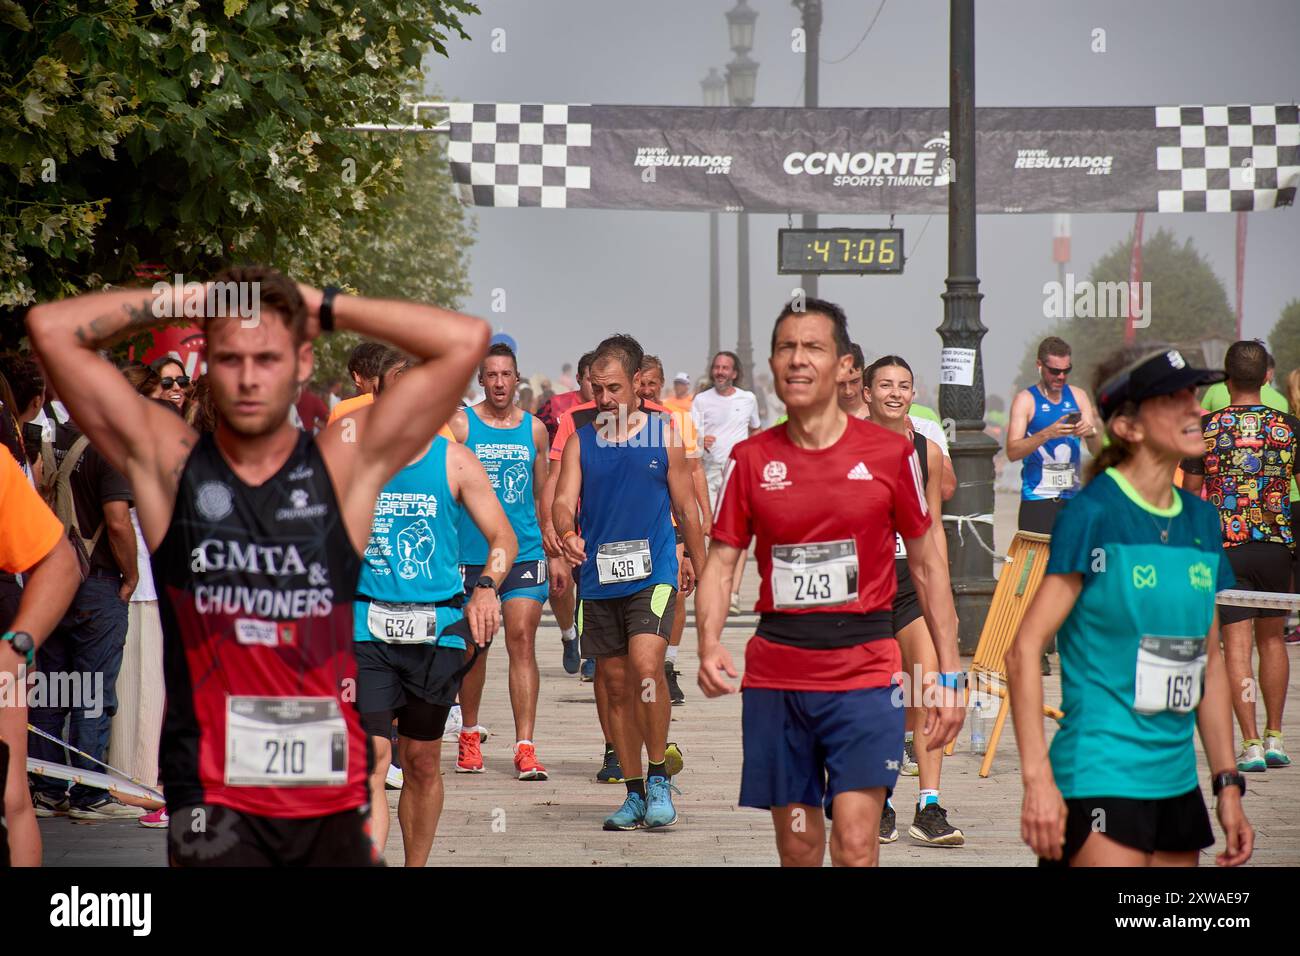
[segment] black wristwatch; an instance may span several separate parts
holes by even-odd
[[[35,645],[34,640],[28,632],[5,632],[0,639],[9,642],[15,652],[24,657],[28,667],[33,666]]]
[[[475,584],[475,589],[491,589],[495,594],[498,590],[498,585],[492,578],[486,575],[482,575],[477,580]]]
[[[318,311],[319,324],[322,331],[334,331],[333,303],[334,299],[339,292],[339,288],[334,286],[327,286],[323,291],[322,299]]]
[[[1232,786],[1238,786],[1243,797],[1246,791],[1246,780],[1241,773],[1234,771],[1224,771],[1212,777],[1212,793],[1216,798],[1225,787]]]

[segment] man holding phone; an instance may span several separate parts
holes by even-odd
[[[1040,343],[1036,357],[1040,382],[1018,393],[1013,402],[1007,432],[1006,449],[1008,460],[1023,460],[1021,501],[1018,524],[1018,530],[1049,534],[1058,512],[1080,489],[1081,439],[1087,442],[1090,453],[1095,456],[1101,449],[1101,439],[1091,401],[1082,390],[1074,390],[1066,383],[1072,370],[1070,345],[1058,337],[1050,336]]]

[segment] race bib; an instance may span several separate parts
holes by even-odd
[[[772,546],[771,580],[774,606],[779,609],[846,604],[856,599],[858,588],[858,562],[855,543],[852,539],[830,542]]]
[[[371,636],[377,640],[395,644],[420,643],[436,639],[437,631],[436,609],[426,604],[391,603],[372,601],[367,612],[367,624]]]
[[[894,556],[896,560],[906,560],[907,554],[905,544],[900,534],[896,532],[895,537],[895,554]]]
[[[1073,488],[1075,484],[1075,470],[1072,462],[1043,462],[1042,467],[1042,484],[1045,488],[1055,490],[1068,490]]]
[[[232,786],[271,787],[332,786],[345,784],[347,779],[347,729],[337,699],[328,697],[279,697],[233,696],[227,699],[225,783]]]
[[[1187,713],[1195,709],[1201,698],[1204,672],[1207,656],[1205,640],[1180,637],[1143,636],[1138,650],[1135,679],[1134,708],[1138,713],[1151,714],[1167,711]]]
[[[644,579],[650,575],[653,568],[649,541],[645,539],[606,543],[599,546],[596,557],[599,584],[605,585]]]

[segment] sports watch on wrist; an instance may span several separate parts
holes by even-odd
[[[1241,773],[1234,771],[1224,771],[1212,777],[1212,790],[1213,796],[1217,797],[1224,788],[1230,786],[1238,786],[1243,797],[1246,791],[1246,780]]]
[[[477,580],[475,584],[475,589],[491,589],[495,594],[498,590],[498,585],[492,578],[486,575],[481,575]]]
[[[34,640],[28,632],[17,631],[19,632],[6,632],[0,636],[0,640],[9,642],[14,651],[25,658],[27,667],[33,666],[35,645]]]
[[[333,302],[340,290],[334,286],[328,286],[323,290],[322,299],[318,311],[319,324],[322,331],[332,332],[334,328]]]

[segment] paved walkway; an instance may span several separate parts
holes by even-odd
[[[775,865],[777,861],[768,814],[736,807],[741,759],[739,694],[708,702],[695,687],[696,662],[694,626],[688,627],[679,662],[687,703],[674,709],[671,736],[684,751],[678,826],[667,832],[603,833],[601,820],[623,800],[623,787],[595,783],[602,747],[591,686],[563,673],[558,631],[549,618],[538,636],[541,679],[537,740],[539,755],[552,774],[546,783],[515,781],[511,759],[513,736],[506,686],[505,647],[492,651],[482,719],[492,733],[484,748],[487,772],[479,776],[454,774],[455,744],[444,744],[446,805],[429,865]],[[905,834],[917,788],[916,778],[900,778],[896,802],[901,840],[880,850],[882,866],[1029,866],[1036,862],[1018,837],[1021,788],[1013,726],[1009,721],[989,779],[978,778],[979,757],[969,752],[969,727],[963,728],[956,753],[945,761],[942,793],[951,821],[966,832],[967,847],[943,850],[912,844]],[[63,818],[41,821],[47,865],[163,865],[164,834],[129,823],[75,823]],[[1300,768],[1250,775],[1246,809],[1259,837],[1254,865],[1300,865]],[[1283,729],[1292,741],[1300,741],[1300,650],[1292,648],[1290,709]],[[1014,529],[1015,499],[999,495],[995,544],[1004,551]],[[747,614],[727,628],[723,640],[739,661],[755,617]],[[400,835],[395,818],[385,856],[391,865],[401,865]],[[1056,676],[1045,679],[1048,702],[1059,702],[1059,682]],[[756,595],[756,577],[749,572],[746,583],[747,607]],[[397,792],[389,792],[390,805],[396,807]]]

